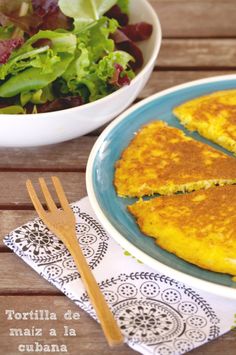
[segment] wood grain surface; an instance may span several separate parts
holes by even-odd
[[[99,325],[72,302],[30,268],[4,245],[3,237],[16,227],[25,223],[36,216],[25,188],[25,178],[31,178],[36,184],[38,176],[42,176],[48,179],[55,173],[61,178],[70,202],[75,201],[86,195],[85,176],[86,165],[90,150],[104,126],[88,135],[68,142],[46,147],[21,149],[17,148],[0,148],[0,264],[1,275],[0,280],[0,355],[17,355],[19,344],[32,342],[33,337],[9,337],[9,328],[24,327],[23,322],[6,320],[5,309],[11,309],[24,312],[28,310],[47,309],[57,313],[58,317],[56,325],[52,322],[43,325],[45,333],[43,339],[44,344],[52,342],[52,337],[47,336],[48,330],[54,326],[60,334],[59,343],[68,345],[68,354],[73,355],[107,355],[116,354],[129,355],[137,353],[125,345],[118,349],[111,350],[107,345]],[[160,19],[163,31],[163,40],[159,56],[153,73],[148,83],[139,96],[138,101],[164,89],[189,81],[219,75],[230,74],[236,72],[236,0],[150,0]],[[232,331],[188,354],[197,355],[235,355],[236,341],[236,331]],[[69,325],[76,330],[77,335],[68,339],[61,332],[65,324],[63,317],[64,313],[69,309],[75,312],[79,311],[81,318],[76,321],[70,320]]]
[[[236,52],[236,39],[203,39],[192,39],[163,39],[161,47],[160,54],[157,59],[157,64],[159,68],[185,68],[185,70],[189,68],[202,68],[209,69],[216,68],[220,69],[225,68],[229,69],[232,68],[236,68],[235,58]]]
[[[20,172],[17,171],[13,172],[0,172],[1,189],[0,200],[0,207],[5,209],[5,205],[11,208],[16,208],[33,207],[25,187],[25,183],[27,178],[31,179],[40,194],[40,191],[38,187],[37,178],[40,176],[44,177],[50,184],[50,178],[54,173],[49,171],[47,172]],[[57,175],[62,181],[69,200],[71,202],[77,201],[86,195],[85,180],[85,173],[81,172],[58,172]],[[58,199],[53,189],[51,189],[53,196],[55,196],[55,199],[58,203]]]
[[[190,37],[194,38],[211,37],[209,38],[236,37],[236,24],[235,20],[236,16],[235,0],[154,0],[150,0],[150,2],[158,14],[162,25],[164,37],[170,37],[177,38],[182,37],[186,38]]]

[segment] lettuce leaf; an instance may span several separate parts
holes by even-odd
[[[74,23],[75,31],[90,23],[98,19],[114,5],[116,4],[117,0],[59,0],[58,4],[62,12],[67,16],[74,18]]]
[[[27,47],[31,48],[32,45],[36,42],[41,39],[48,39],[51,41],[54,52],[61,52],[74,53],[76,46],[76,37],[73,33],[69,32],[63,32],[46,30],[44,31],[40,31],[29,39],[25,43],[16,54],[17,55],[20,53],[27,51]]]
[[[129,0],[117,0],[117,4],[122,12],[128,14],[129,8]]]
[[[55,80],[64,73],[67,68],[73,59],[73,55],[64,53],[61,55],[60,62],[54,65],[51,73],[42,73],[42,70],[39,68],[35,68],[31,67],[21,72],[14,76],[12,76],[0,86],[0,97],[11,97],[21,93],[21,92],[25,92],[33,90],[38,90],[43,88],[48,85]]]
[[[122,68],[127,68],[129,61],[133,61],[133,57],[129,54],[127,52],[121,51],[115,51],[110,53],[101,60],[98,64],[96,71],[98,77],[105,82],[109,81],[113,76],[115,69],[115,64],[119,64]]]
[[[118,25],[117,21],[113,19],[109,19],[105,17],[103,17],[91,25],[84,31],[78,33],[78,43],[84,43],[89,52],[91,61],[96,63],[100,59],[106,54],[112,52],[115,48],[114,41],[110,37],[111,34],[115,33],[116,29],[117,29]]]
[[[14,26],[10,25],[5,27],[1,26],[0,27],[0,40],[10,39],[12,36],[14,30]]]
[[[71,62],[73,61],[77,43],[76,36],[69,32],[41,31],[29,39],[24,45],[13,54],[8,62],[0,67],[0,79],[3,80],[10,75],[9,79],[2,83],[0,87],[0,97],[10,97],[28,91],[41,89],[48,85],[64,73]],[[39,40],[45,38],[50,39],[52,44],[50,48],[46,46],[38,48],[34,48],[32,45]]]
[[[22,114],[26,113],[26,111],[22,106],[18,105],[10,105],[12,106],[3,107],[5,108],[0,108],[0,114]]]
[[[118,24],[115,20],[111,20],[106,18],[102,18],[94,22],[81,32],[78,34],[77,43],[78,43],[74,61],[63,75],[63,77],[68,83],[73,80],[79,81],[91,72],[94,72],[98,62],[107,54],[114,51],[115,48],[113,39],[108,38],[110,34],[115,32]]]
[[[52,31],[40,31],[35,35],[33,36],[27,41],[17,50],[13,52],[10,58],[6,64],[0,66],[0,80],[4,80],[9,74],[13,76],[26,69],[32,67],[41,69],[42,74],[52,73],[55,69],[55,65],[59,64],[61,60],[60,56],[63,53],[71,54],[73,56],[76,50],[77,40],[75,35],[69,32],[63,32],[63,33]],[[48,45],[37,48],[33,48],[33,44],[36,43],[39,39],[50,39],[51,49]]]
[[[79,95],[83,97],[84,102],[93,101],[105,96],[117,89],[116,84],[112,85],[112,79],[116,70],[115,64],[119,64],[123,68],[122,75],[132,75],[130,71],[129,62],[133,60],[132,56],[125,52],[115,50],[114,42],[109,36],[116,31],[118,24],[116,20],[103,17],[102,18],[83,28],[77,35],[78,44],[75,56],[75,58],[61,78],[56,83],[56,90],[60,93],[66,95],[70,94],[75,95]]]
[[[32,91],[22,92],[20,95],[20,101],[22,106],[24,106],[29,102],[33,103],[34,104],[43,104],[49,101],[53,101],[55,98],[55,97],[52,91],[52,86],[50,83],[49,85],[43,88],[36,91]]]

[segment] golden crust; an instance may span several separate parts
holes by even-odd
[[[119,196],[125,196],[138,197],[146,195],[151,195],[155,193],[169,195],[179,191],[191,191],[210,187],[217,184],[222,185],[236,183],[236,160],[216,150],[209,146],[184,135],[181,130],[167,126],[163,121],[153,121],[144,127],[139,131],[126,149],[125,149],[115,167],[114,184]]]
[[[196,130],[200,134],[232,152],[236,153],[236,89],[231,90],[219,91],[186,102],[179,106],[174,108],[173,112],[183,125],[190,130]]]
[[[162,196],[146,201],[140,200],[134,204],[127,208],[135,217],[139,226],[143,233],[156,239],[156,243],[164,249],[191,263],[212,271],[236,275],[236,186],[223,186],[195,192],[188,194],[182,194],[171,196]]]

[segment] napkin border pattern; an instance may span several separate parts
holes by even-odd
[[[181,346],[187,346],[187,348],[182,350],[182,352],[189,351],[198,345],[202,344],[215,338],[220,335],[220,321],[215,312],[208,302],[196,292],[189,287],[167,276],[152,272],[132,272],[129,274],[121,273],[116,277],[112,277],[109,279],[105,279],[98,284],[106,297],[110,287],[112,293],[113,293],[112,297],[115,298],[114,286],[117,287],[122,284],[133,281],[139,281],[143,284],[149,281],[163,284],[163,285],[168,286],[165,291],[170,287],[174,287],[182,292],[185,297],[191,301],[192,301],[195,306],[200,308],[203,316],[198,317],[207,319],[206,324],[208,321],[208,331],[205,337],[200,340],[193,341],[191,342],[190,338],[187,338],[185,332],[186,328],[186,324],[185,320],[182,320],[183,324],[179,326],[179,334],[176,328],[176,332],[177,335],[174,340],[170,338],[169,339],[164,337],[155,341],[154,336],[152,341],[147,342],[142,338],[133,340],[127,336],[127,340],[131,345],[144,344],[149,347],[154,347],[161,343],[165,344],[169,343],[168,348],[179,352]],[[138,304],[139,299],[135,300],[136,295],[132,295],[121,302],[109,302],[109,297],[107,301],[116,317],[116,313],[117,305],[120,304],[120,308],[127,308],[132,304],[135,308],[135,303]],[[89,302],[88,296],[86,292],[84,292],[78,301],[83,304],[83,308],[94,318],[97,318]],[[146,300],[156,302],[157,307],[161,310],[161,301],[156,301],[155,298],[147,297],[143,297],[143,303]],[[188,330],[190,337],[191,337],[190,331],[195,332],[195,336],[197,336],[197,331],[201,337],[201,329],[196,327]],[[172,310],[172,314],[178,310],[171,304],[167,304]],[[178,341],[178,345],[176,349],[175,347],[176,338]],[[176,313],[176,325],[178,322],[178,316]],[[165,352],[163,347],[163,355]]]

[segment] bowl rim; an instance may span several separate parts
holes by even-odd
[[[145,99],[133,105],[122,113],[105,128],[94,144],[88,158],[86,169],[86,188],[90,203],[98,219],[104,228],[112,237],[116,242],[120,243],[122,247],[129,251],[137,258],[143,261],[148,266],[157,271],[157,265],[160,265],[162,273],[165,273],[181,282],[191,285],[195,283],[195,287],[205,292],[215,295],[227,298],[227,299],[236,300],[236,289],[228,286],[222,285],[198,278],[194,276],[186,274],[184,272],[176,270],[167,265],[165,265],[147,254],[135,246],[120,233],[107,218],[105,213],[99,203],[97,199],[93,183],[93,167],[95,159],[105,137],[121,122],[130,114],[153,100],[184,88],[191,88],[192,86],[220,81],[231,80],[236,80],[236,74],[227,74],[225,75],[213,76],[188,82],[174,86],[156,93]]]
[[[131,82],[129,86],[125,86],[110,94],[102,98],[92,102],[83,105],[65,109],[63,110],[42,113],[32,114],[1,114],[0,116],[2,119],[7,118],[7,119],[16,120],[14,119],[21,120],[27,118],[27,120],[38,118],[43,118],[43,120],[46,120],[57,115],[61,112],[65,114],[72,112],[79,109],[83,110],[89,106],[91,108],[98,103],[102,104],[106,104],[106,100],[107,101],[113,98],[115,99],[120,93],[128,88],[134,83],[139,80],[141,76],[145,75],[148,71],[155,61],[159,53],[162,40],[162,31],[160,21],[158,15],[150,3],[146,0],[139,0],[146,6],[150,13],[150,20],[152,18],[153,32],[156,36],[156,40],[154,42],[152,53],[146,64],[135,77]]]

